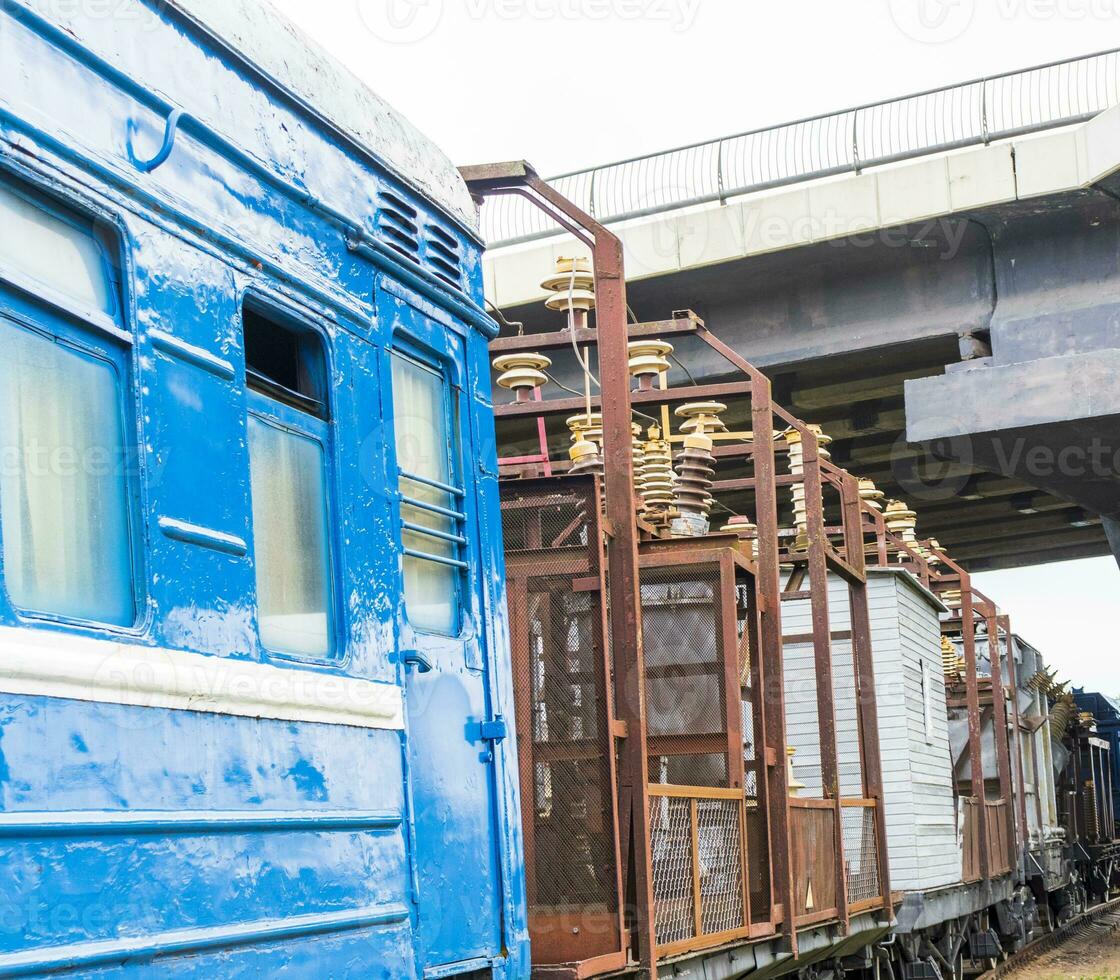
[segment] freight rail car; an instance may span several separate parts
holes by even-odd
[[[1093,716],[1097,724],[1098,736],[1108,743],[1112,769],[1105,776],[1111,789],[1111,804],[1114,821],[1120,821],[1120,699],[1075,688],[1073,693],[1076,704],[1080,712],[1087,712]]]
[[[265,7],[249,0],[64,4],[11,0],[0,5],[0,756],[0,973],[426,978],[527,976],[517,784],[505,719],[512,718],[488,365],[475,208],[456,170],[410,125]]]
[[[918,539],[918,514],[830,462],[828,434],[773,405],[768,380],[688,310],[654,322],[628,322],[618,241],[521,163],[470,169],[468,183],[479,196],[519,194],[575,235],[575,252],[541,275],[552,323],[510,324],[492,341],[533,975],[557,979],[628,975],[727,980],[749,976],[955,978],[1019,950],[1041,929],[1061,924],[1116,885],[1109,759],[1091,716],[1078,714],[1036,650],[1014,634],[1009,620],[935,541]]]

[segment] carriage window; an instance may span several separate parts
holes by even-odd
[[[124,626],[131,625],[136,617],[129,521],[126,442],[122,414],[121,379],[113,363],[57,339],[27,330],[0,315],[0,509],[2,521],[4,579],[13,605],[30,612]]]
[[[405,609],[411,624],[418,628],[449,634],[458,632],[460,577],[466,564],[460,559],[463,545],[463,490],[456,484],[454,467],[455,451],[449,387],[442,374],[396,353],[393,358],[393,392],[396,447],[399,476],[404,572]]]
[[[317,335],[278,324],[247,310],[245,320],[247,369],[250,392],[249,449],[260,642],[272,652],[323,659],[334,652],[333,602],[326,471],[327,413],[323,346]]]
[[[105,242],[100,238],[92,221],[81,216],[66,214],[60,209],[44,207],[0,184],[0,274],[6,271],[31,279],[90,308],[113,316],[119,311],[114,272],[116,265]]]

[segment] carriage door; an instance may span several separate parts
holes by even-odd
[[[461,423],[467,409],[454,371],[464,363],[461,341],[428,322],[448,348],[445,362],[403,349],[392,352],[392,396],[398,473],[400,538],[403,548],[402,660],[406,670],[407,745],[415,829],[414,856],[418,892],[416,952],[425,975],[448,975],[447,967],[497,955],[500,950],[500,885],[497,859],[492,747],[503,726],[488,716],[485,637],[478,632],[479,573],[471,568],[476,523],[473,493],[469,426]]]

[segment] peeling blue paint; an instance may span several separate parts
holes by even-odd
[[[288,770],[287,775],[295,782],[301,793],[307,800],[312,801],[325,802],[328,798],[327,784],[323,773],[312,765],[305,759],[301,759]]]
[[[80,972],[169,976],[355,976],[418,980],[428,970],[489,961],[496,979],[523,980],[529,973],[514,741],[491,748],[478,738],[481,720],[512,716],[496,485],[473,465],[463,467],[470,562],[463,589],[462,636],[437,638],[409,627],[401,599],[400,520],[393,455],[389,351],[398,345],[423,350],[452,380],[460,414],[462,458],[495,473],[479,245],[472,232],[416,191],[407,174],[394,174],[205,33],[175,6],[122,0],[114,17],[15,1],[0,5],[0,180],[31,187],[99,220],[118,242],[127,338],[118,342],[129,373],[125,407],[133,441],[141,611],[134,629],[19,618],[0,589],[0,653],[17,628],[54,639],[45,657],[78,635],[143,649],[161,666],[168,650],[272,666],[329,681],[346,678],[389,685],[404,697],[404,732],[213,713],[206,704],[228,695],[203,674],[196,678],[199,711],[70,699],[42,694],[0,694],[0,819],[25,814],[29,829],[0,833],[0,974],[44,975],[69,964]],[[248,291],[306,323],[324,337],[332,382],[330,488],[339,504],[331,543],[338,560],[339,656],[327,662],[271,656],[259,639],[247,451],[247,391],[240,311]],[[416,213],[416,261],[377,251],[386,192]],[[424,236],[431,225],[452,238],[462,259],[461,290],[425,279]],[[168,97],[185,110],[166,159],[145,173],[134,164],[154,158],[167,132]],[[434,666],[430,675],[408,674],[400,664],[403,650],[421,650]],[[35,324],[42,299],[19,294],[20,312]],[[14,302],[0,281],[0,307]]]

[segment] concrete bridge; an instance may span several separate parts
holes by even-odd
[[[1038,68],[567,176],[555,184],[613,225],[625,244],[630,304],[639,320],[661,319],[671,310],[692,308],[724,339],[770,373],[780,400],[833,435],[836,461],[916,505],[922,534],[936,537],[975,571],[1107,554],[1109,531],[1120,554],[1120,54],[1109,53]],[[556,322],[537,283],[572,246],[513,200],[484,214],[484,227],[494,243],[485,267],[488,296],[508,317],[534,330]]]

